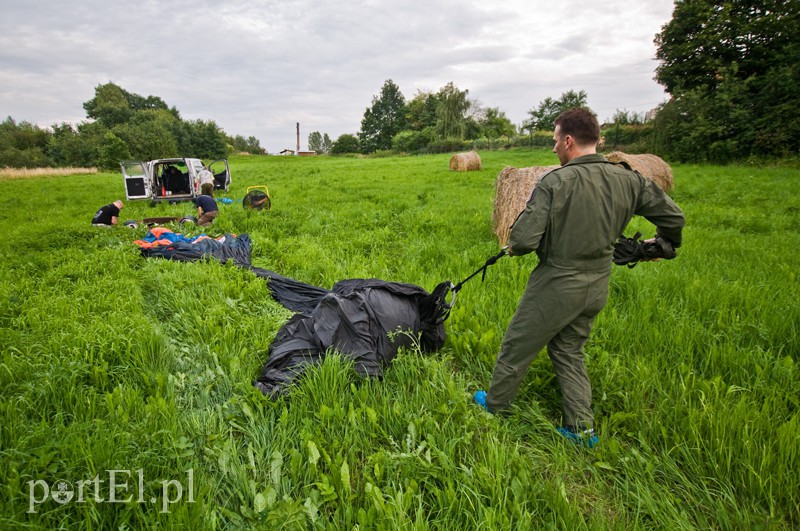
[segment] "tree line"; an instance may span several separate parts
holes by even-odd
[[[75,126],[67,123],[55,124],[48,130],[26,122],[16,122],[10,115],[0,125],[0,166],[17,167],[97,167],[107,169],[118,168],[121,159],[147,160],[177,156],[210,159],[223,158],[232,152],[265,153],[256,137],[228,136],[214,121],[184,120],[177,109],[169,106],[158,96],[144,97],[127,91],[112,82],[96,87],[94,97],[83,104],[87,119]]]

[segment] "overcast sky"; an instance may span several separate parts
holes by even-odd
[[[335,139],[343,133],[357,134],[364,112],[388,78],[394,81],[408,101],[420,90],[434,92],[450,81],[485,107],[498,107],[518,126],[545,97],[559,98],[567,90],[586,90],[589,104],[601,120],[612,117],[616,109],[642,113],[667,99],[662,87],[654,81],[655,59],[654,35],[671,19],[672,0],[499,0],[395,0],[317,0],[139,1],[97,0],[0,0],[0,116],[47,126],[63,122],[78,123],[86,119],[82,104],[93,97],[96,86],[110,81],[139,96],[157,96],[178,109],[185,120],[213,120],[229,135],[255,136],[269,153],[296,146],[296,122],[300,123],[301,149],[306,149],[308,134],[317,130]]]

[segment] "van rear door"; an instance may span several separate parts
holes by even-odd
[[[122,161],[120,164],[124,180],[126,193],[126,199],[130,200],[151,198],[151,185],[149,176],[145,164],[140,161]]]
[[[227,192],[231,181],[231,177],[227,159],[221,159],[213,162],[208,165],[209,170],[214,174],[214,189],[221,189]]]

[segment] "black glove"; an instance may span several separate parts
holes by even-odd
[[[658,236],[652,241],[647,242],[640,240],[641,233],[637,232],[633,238],[628,238],[623,235],[614,246],[613,261],[616,265],[625,265],[630,268],[634,267],[639,261],[649,261],[657,259],[672,259],[676,257],[676,253],[671,242]]]

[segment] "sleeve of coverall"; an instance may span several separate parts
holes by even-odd
[[[527,254],[537,249],[548,225],[551,203],[551,192],[547,186],[543,186],[543,180],[535,189],[531,199],[512,225],[509,240],[509,247],[513,255],[522,255]]]
[[[679,206],[652,181],[648,179],[645,186],[635,213],[646,218],[657,227],[657,235],[671,242],[675,248],[680,247],[682,240],[682,230],[685,224],[685,216]]]

